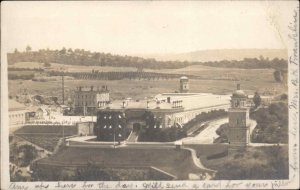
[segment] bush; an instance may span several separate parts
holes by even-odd
[[[17,158],[19,158],[18,162],[21,167],[25,167],[29,166],[30,163],[35,159],[36,159],[37,155],[37,151],[35,147],[31,145],[21,145],[18,149],[18,155],[16,156],[20,156]]]
[[[207,160],[215,159],[224,157],[228,155],[228,150],[225,151],[220,153],[219,153],[208,156],[207,155]]]
[[[181,128],[172,127],[170,128],[160,128],[161,124],[161,122],[159,119],[155,118],[154,117],[153,113],[149,112],[145,112],[143,116],[146,122],[146,126],[144,127],[140,130],[138,140],[144,142],[166,142],[175,141],[179,139],[183,138],[187,136],[186,132]]]
[[[216,175],[214,179],[219,180],[240,180],[263,179],[288,179],[289,167],[287,147],[283,148],[284,147],[275,146],[273,147],[264,147],[255,149],[253,154],[249,151],[242,153],[236,154],[232,160],[227,160],[220,166]]]
[[[280,96],[280,100],[287,100],[288,99],[288,95],[287,94],[283,94]]]
[[[228,142],[228,138],[227,136],[229,128],[229,124],[227,123],[220,125],[220,127],[216,130],[216,134],[220,136],[218,138],[214,140],[214,143],[223,143]]]
[[[226,116],[227,114],[227,112],[223,109],[219,109],[221,110],[214,110],[207,112],[203,112],[199,114],[193,119],[188,122],[184,125],[184,130],[187,131],[198,123],[199,123],[207,121],[214,119],[215,119]]]
[[[251,134],[252,142],[265,143],[288,143],[288,108],[286,103],[280,102],[279,102],[271,104],[268,108],[261,108],[255,112],[251,114],[251,117],[256,120],[257,124],[252,135]]]

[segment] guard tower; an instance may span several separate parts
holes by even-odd
[[[244,92],[244,91],[240,89],[240,84],[237,84],[237,90],[232,94],[231,99],[231,109],[230,107],[228,111],[229,121],[229,126],[228,141],[231,146],[232,149],[237,149],[245,147],[249,142],[250,141],[249,128],[249,110],[246,105],[247,96]]]
[[[189,79],[185,76],[184,76],[180,78],[180,93],[187,93],[189,90]]]

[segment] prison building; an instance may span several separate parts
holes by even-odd
[[[119,142],[124,140],[127,138],[126,129],[126,121],[125,116],[122,112],[116,111],[107,111],[105,112],[98,112],[97,115],[97,120],[96,125],[94,129],[94,133],[97,137],[97,140],[102,141],[110,141]]]

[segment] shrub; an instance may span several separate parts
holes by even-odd
[[[288,108],[286,103],[280,102],[276,102],[278,103],[273,103],[267,108],[261,108],[251,114],[251,117],[256,120],[257,124],[252,135],[251,134],[252,142],[267,143],[287,143],[288,141]]]

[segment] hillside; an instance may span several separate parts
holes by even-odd
[[[104,149],[98,148],[87,148],[70,147],[60,150],[59,152],[51,157],[39,160],[37,164],[42,165],[47,165],[51,167],[54,165],[58,165],[67,166],[72,164],[75,165],[80,165],[87,164],[92,161],[96,164],[103,164],[107,167],[115,168],[120,167],[135,167],[140,166],[147,167],[152,166],[174,175],[179,179],[188,179],[189,173],[198,173],[203,172],[201,169],[197,168],[193,162],[190,152],[186,150],[164,149],[138,149],[126,148],[112,149],[108,148]],[[133,158],[132,155],[136,155]]]
[[[144,71],[144,69],[154,69],[158,70],[163,69],[176,69],[183,68],[194,65],[203,65],[216,67],[233,68],[238,68],[255,69],[262,68],[287,69],[287,63],[285,54],[283,50],[277,50],[278,52],[271,50],[207,50],[203,52],[196,52],[188,53],[189,60],[161,61],[151,58],[147,59],[140,57],[113,55],[109,53],[96,52],[92,52],[81,49],[82,50],[76,49],[74,50],[64,48],[60,50],[46,50],[42,49],[35,51],[28,50],[24,52],[20,52],[16,49],[14,53],[8,53],[8,62],[10,66],[14,65],[15,63],[22,62],[26,63],[35,62],[43,63],[43,66],[48,68],[52,67],[51,63],[55,63],[67,65],[84,66],[116,67],[137,68],[139,72]],[[213,61],[203,61],[205,60],[215,60]]]
[[[203,50],[184,53],[180,53],[158,54],[139,54],[136,56],[140,56],[146,58],[153,58],[160,61],[173,61],[177,60],[177,61],[200,62],[214,61],[229,60],[238,60],[236,61],[242,60],[245,58],[258,58],[261,56],[271,59],[277,58],[282,59],[287,59],[288,55],[287,54],[287,50],[283,49],[217,49],[215,50]]]

